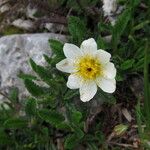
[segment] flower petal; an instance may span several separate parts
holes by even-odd
[[[106,51],[105,51],[101,49],[100,49],[96,51],[95,56],[98,60],[99,58],[99,61],[103,64],[105,64],[109,62],[111,57],[111,54]]]
[[[113,63],[109,62],[110,63],[107,63],[104,67],[103,73],[105,78],[107,78],[111,79],[115,78],[116,74],[116,69]]]
[[[65,59],[56,64],[56,68],[61,71],[64,72],[68,73],[72,73],[77,71],[72,62],[70,61],[67,60],[69,59]]]
[[[116,80],[114,79],[108,79],[99,77],[99,78],[96,79],[96,82],[99,87],[105,92],[109,93],[113,93],[115,91],[116,87]]]
[[[74,74],[76,73],[72,74],[68,77],[67,86],[68,88],[73,89],[78,89],[80,87],[81,81],[80,77],[76,74]]]
[[[85,54],[89,54],[90,52],[90,54],[96,52],[97,50],[97,46],[96,42],[93,38],[89,38],[91,39],[85,40],[83,41],[80,48],[81,48],[81,49]]]
[[[73,44],[65,43],[63,49],[65,56],[70,59],[75,59],[80,56],[82,55],[82,53],[80,49],[80,48]]]
[[[86,102],[92,99],[96,93],[97,91],[97,86],[95,82],[93,81],[84,81],[86,82],[82,82],[82,84],[79,91],[80,91],[80,97],[81,101]]]

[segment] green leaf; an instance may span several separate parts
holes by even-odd
[[[12,88],[10,92],[9,97],[12,101],[12,102],[17,103],[18,102],[18,98],[19,92],[18,88]]]
[[[37,64],[30,58],[29,62],[34,72],[35,71],[36,73]]]
[[[79,44],[80,43],[84,40],[85,36],[85,35],[87,31],[85,24],[81,19],[80,21],[80,18],[72,16],[70,18],[69,16],[68,24],[68,28],[71,35],[75,42]]]
[[[29,100],[28,98],[25,106],[25,111],[28,116],[35,116],[37,111],[37,103],[35,99],[34,98],[30,98]]]
[[[46,62],[51,65],[52,58],[47,56],[47,55],[44,54],[43,56]]]
[[[24,80],[27,79],[32,80],[36,80],[38,78],[34,76],[29,74],[20,73],[19,72],[18,77]]]
[[[75,145],[76,147],[79,143],[80,139],[77,138],[76,134],[74,134],[67,136],[67,137],[65,141],[65,149],[71,149],[75,148]]]
[[[146,39],[145,44],[145,50],[144,65],[144,108],[146,116],[146,125],[149,130],[150,128],[150,94],[149,90],[150,92],[149,87],[150,89],[149,82],[149,62],[148,64],[149,56],[149,45],[150,47],[149,41],[150,40]]]
[[[56,40],[52,39],[49,40],[50,46],[52,50],[56,55],[60,57],[60,56],[63,57],[64,57],[63,48],[63,44],[60,42]]]
[[[100,36],[99,35],[97,41],[98,49],[106,49],[107,48],[107,44],[104,39]]]
[[[59,113],[58,112],[46,109],[41,109],[43,110],[39,110],[39,116],[45,121],[51,124],[56,126],[63,122],[65,118],[64,117],[64,116]]]
[[[78,111],[73,111],[72,114],[72,119],[77,125],[79,123],[82,117],[82,113]]]
[[[69,124],[70,123],[64,122],[63,122],[59,124],[55,127],[62,130],[70,130],[71,132],[71,128]]]
[[[3,145],[8,145],[13,143],[12,139],[8,138],[10,137],[8,136],[7,135],[4,131],[5,130],[0,129],[0,146]]]
[[[51,82],[51,79],[49,78],[52,78],[52,75],[50,71],[42,66],[38,65],[31,59],[30,58],[30,63],[32,67],[32,68],[37,74],[40,78],[48,84],[52,83]]]
[[[72,149],[79,144],[80,140],[81,142],[84,136],[84,134],[82,130],[78,128],[76,128],[74,133],[70,135],[67,136],[65,142],[65,149]]]
[[[120,69],[125,70],[132,68],[135,61],[134,59],[129,59],[125,61],[121,64]]]
[[[77,91],[71,90],[69,90],[65,93],[64,98],[66,100],[68,100],[73,98],[78,95],[79,95],[79,92]]]
[[[112,32],[112,43],[114,50],[115,52],[117,47],[117,46],[121,36],[124,32],[129,21],[131,17],[131,11],[130,9],[126,9],[118,18],[115,25],[114,26]]]
[[[39,86],[32,81],[27,79],[25,80],[24,81],[25,86],[27,89],[31,94],[32,95],[36,97],[43,96],[45,93],[46,95],[46,88],[42,87]]]
[[[36,72],[40,78],[48,84],[52,83],[51,82],[52,75],[48,69],[46,69],[43,67],[39,65],[37,65],[36,70]]]
[[[15,129],[22,128],[27,126],[27,121],[25,119],[17,118],[13,118],[6,120],[4,123],[4,127],[7,128],[11,128]]]

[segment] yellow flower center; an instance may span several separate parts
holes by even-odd
[[[84,80],[91,79],[93,80],[94,79],[98,76],[102,75],[102,67],[100,63],[97,58],[92,57],[87,55],[88,56],[85,56],[81,58],[80,59],[78,62],[77,67],[79,76],[81,76]]]

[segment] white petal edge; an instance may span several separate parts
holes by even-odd
[[[81,52],[80,48],[73,44],[67,43],[65,43],[63,49],[65,56],[70,59],[75,59],[81,56],[82,56],[82,52]]]
[[[111,57],[111,54],[104,50],[100,49],[96,51],[95,56],[102,64],[105,64],[109,62]]]
[[[68,88],[73,89],[78,89],[79,88],[81,84],[81,80],[79,76],[75,73],[73,74],[72,74],[68,77],[67,86]]]
[[[63,59],[63,60],[56,64],[56,68],[61,71],[64,72],[68,73],[72,73],[77,71],[74,66],[72,62],[67,59]]]
[[[114,79],[116,75],[116,69],[113,63],[109,62],[104,66],[103,73],[105,78]]]
[[[81,49],[84,53],[85,54],[91,54],[97,51],[97,45],[96,41],[92,38],[85,40],[82,42],[80,47]]]
[[[95,82],[93,81],[86,81],[82,82],[82,84],[79,90],[80,94],[80,97],[81,101],[86,102],[91,100],[95,95],[97,91],[97,86]]]
[[[105,92],[109,93],[113,93],[116,89],[116,80],[114,79],[108,79],[99,77],[99,78],[96,79],[96,82],[99,87]]]

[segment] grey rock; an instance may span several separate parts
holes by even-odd
[[[23,84],[22,80],[17,77],[17,74],[21,71],[25,72],[26,73],[33,73],[28,63],[29,58],[32,58],[36,63],[40,65],[44,65],[45,61],[43,57],[43,54],[47,54],[47,55],[51,56],[51,51],[50,47],[48,43],[48,39],[57,39],[62,41],[62,42],[66,41],[66,37],[62,35],[50,33],[43,33],[41,34],[29,34],[17,35],[5,36],[0,38],[0,91],[2,91],[6,93],[8,93],[10,88],[14,87],[18,87],[20,91],[20,96],[23,96],[28,94]],[[2,95],[1,97],[0,95],[0,100],[3,99]]]
[[[29,30],[29,31],[33,29],[35,28],[33,27],[35,27],[33,22],[30,20],[16,19],[18,20],[14,20],[12,23],[12,25],[18,28],[24,29],[25,30]]]

